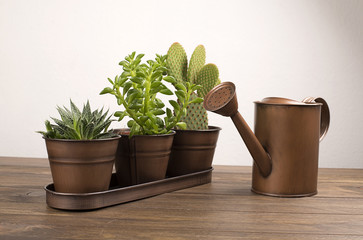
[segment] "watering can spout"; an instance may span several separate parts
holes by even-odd
[[[229,116],[232,120],[241,136],[254,160],[255,164],[258,168],[262,176],[267,177],[271,173],[272,167],[272,162],[269,154],[265,150],[255,135],[250,128],[241,115],[238,111],[238,104],[236,95],[235,90],[235,85],[231,82],[223,82],[212,89],[205,97],[204,102],[204,106],[206,110],[211,111],[224,116]]]

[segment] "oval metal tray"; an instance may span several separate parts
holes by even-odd
[[[207,170],[165,179],[141,184],[125,187],[118,187],[115,174],[113,173],[109,190],[100,192],[86,193],[62,193],[54,191],[54,185],[50,184],[44,187],[46,194],[46,202],[49,207],[66,210],[91,210],[115,205],[145,198],[165,193],[192,187],[208,183],[210,183],[212,178],[212,173],[213,167]]]

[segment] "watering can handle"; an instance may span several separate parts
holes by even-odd
[[[330,121],[330,113],[329,108],[327,103],[323,98],[319,97],[308,97],[303,100],[304,103],[320,103],[322,104],[321,111],[320,131],[320,142],[324,138],[327,133],[329,127]]]

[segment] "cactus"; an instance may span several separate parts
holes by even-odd
[[[198,90],[198,95],[203,98],[204,98],[207,93],[216,85],[219,79],[219,77],[218,79],[219,73],[218,69],[216,65],[209,63],[211,64],[204,65],[198,73],[195,83],[202,86],[203,87]]]
[[[183,47],[178,43],[174,43],[169,49],[167,54],[168,56],[167,61],[167,65],[169,69],[171,75],[179,82],[183,82],[187,81],[187,66],[188,62],[187,59],[187,55]]]
[[[217,66],[214,64],[205,64],[206,56],[206,52],[203,45],[198,45],[195,49],[190,59],[189,66],[187,56],[183,47],[178,43],[173,43],[168,51],[167,66],[169,70],[169,74],[173,76],[179,82],[185,83],[186,81],[197,84],[202,86],[196,93],[192,94],[191,99],[199,96],[203,98],[213,87],[220,83],[219,76],[219,72]],[[192,103],[187,108],[187,114],[183,117],[182,121],[186,123],[189,130],[199,130],[208,129],[208,117],[207,112],[203,106],[203,103]]]

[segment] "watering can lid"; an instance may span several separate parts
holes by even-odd
[[[278,97],[268,97],[266,98],[265,98],[260,101],[255,101],[254,103],[258,104],[262,104],[281,105],[300,105],[304,106],[309,105],[322,105],[322,103],[314,101],[314,99],[312,98],[305,98],[302,102],[286,98]]]

